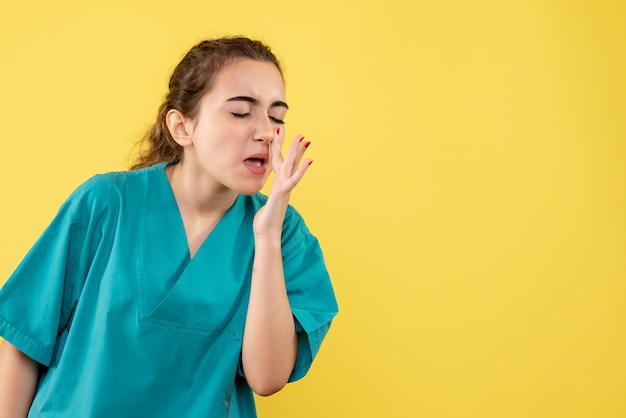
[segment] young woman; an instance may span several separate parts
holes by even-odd
[[[144,152],[132,171],[97,175],[79,187],[64,203],[56,217],[0,291],[0,334],[5,340],[0,347],[0,417],[204,417],[256,417],[252,391],[265,396],[279,391],[286,383],[305,376],[338,309],[317,239],[311,235],[299,214],[288,203],[291,192],[302,178],[312,161],[303,157],[310,142],[297,135],[282,157],[283,121],[288,108],[280,64],[267,46],[245,38],[224,38],[202,42],[192,48],[174,70],[166,99],[159,109],[157,121],[146,137]],[[275,175],[268,198],[259,193],[271,170]]]

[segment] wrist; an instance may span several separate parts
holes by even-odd
[[[281,248],[282,244],[282,231],[276,231],[260,232],[254,231],[254,237],[255,247],[259,248],[259,246],[266,246],[272,248]]]

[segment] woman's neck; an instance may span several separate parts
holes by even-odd
[[[209,178],[191,167],[187,167],[181,163],[166,167],[166,173],[181,213],[185,212],[196,217],[219,217],[229,209],[235,201],[238,194]]]
[[[237,197],[237,193],[204,177],[199,173],[195,173],[189,169],[185,169],[181,163],[166,168],[166,173],[172,189],[184,226],[190,258],[193,258],[203,243],[222,217],[235,201]]]

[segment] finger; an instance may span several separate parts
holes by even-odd
[[[284,128],[278,127],[274,132],[274,141],[278,142],[279,145],[282,149],[282,146],[284,142],[285,132]]]
[[[278,172],[283,164],[283,157],[282,157],[280,144],[276,141],[272,141],[269,148],[270,152],[270,160],[273,172]]]
[[[281,150],[284,139],[284,129],[278,126],[273,132],[273,138],[271,142],[269,147],[270,153],[270,161],[272,165],[272,169],[276,172],[282,165],[283,159]]]
[[[305,140],[303,137],[300,144],[297,149],[297,153],[295,162],[296,168],[301,164],[303,156],[310,145],[312,141]]]
[[[304,176],[309,167],[313,162],[313,160],[311,159],[306,159],[294,173],[290,179],[291,184],[290,185],[290,189],[293,189],[300,181]]]
[[[300,140],[300,142],[296,148],[295,158],[294,159],[292,167],[292,173],[296,171],[301,164],[304,154],[309,146],[310,146],[311,142],[306,140],[305,140],[303,136]]]
[[[299,164],[306,149],[308,141],[304,141],[304,136],[298,135],[293,140],[285,157],[285,163],[289,170],[289,175],[293,174],[297,169]]]

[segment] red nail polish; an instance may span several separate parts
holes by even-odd
[[[310,160],[308,164],[310,166],[313,162],[313,160]]]
[[[276,130],[276,134],[279,135],[280,133],[280,128],[277,128]]]
[[[308,148],[311,143],[310,141],[309,141],[305,143],[304,146],[306,148]]]
[[[302,136],[304,137],[301,137],[299,142],[301,143],[304,139],[306,137]]]

